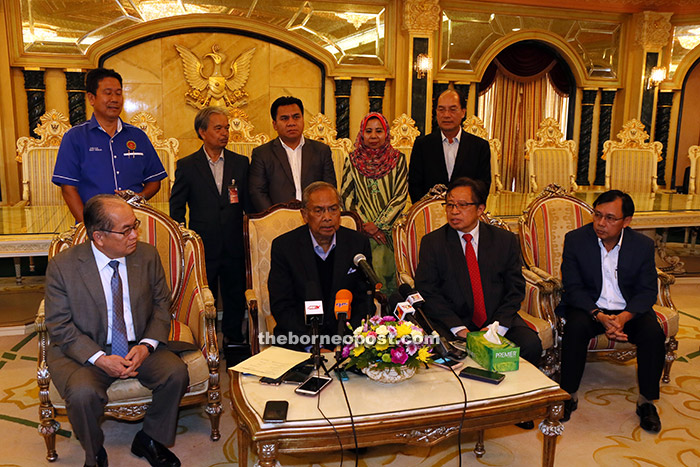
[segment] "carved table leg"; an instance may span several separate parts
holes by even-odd
[[[474,452],[477,458],[481,458],[485,453],[484,440],[484,430],[479,430],[478,432],[478,436],[476,444],[474,450]]]
[[[239,424],[238,429],[238,458],[240,466],[247,467],[248,463],[248,453],[250,446],[250,438],[246,430]]]
[[[277,452],[277,444],[274,442],[258,442],[257,444],[258,458],[258,462],[254,465],[261,467],[275,467],[280,465],[276,458]]]
[[[559,403],[553,406],[550,406],[548,417],[539,424],[540,431],[544,433],[542,467],[553,467],[554,465],[555,450],[556,446],[556,437],[561,435],[565,427],[559,421],[562,415],[563,409],[563,403]]]

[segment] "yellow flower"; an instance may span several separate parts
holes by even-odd
[[[357,357],[362,354],[365,351],[365,347],[363,346],[358,346],[353,349],[353,354],[356,358]],[[422,348],[421,350],[423,350]]]
[[[431,354],[427,347],[423,347],[421,348],[420,348],[418,352],[417,359],[422,362],[426,362],[428,358],[429,358]]]
[[[411,326],[406,323],[404,323],[396,327],[397,333],[397,338],[401,338],[405,335],[411,334],[412,330]]]
[[[389,346],[390,344],[388,339],[384,337],[379,336],[377,340],[377,343],[375,347],[377,351],[382,351],[386,350]]]
[[[378,326],[375,331],[378,336],[383,336],[387,334],[388,334],[388,329],[385,325],[381,324],[383,325]]]
[[[414,342],[421,342],[423,338],[423,334],[421,331],[417,330],[411,330],[410,334]]]

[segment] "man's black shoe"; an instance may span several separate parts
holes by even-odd
[[[636,413],[640,418],[640,427],[645,430],[654,433],[658,433],[661,428],[661,423],[655,406],[651,403],[647,402],[637,406]]]
[[[571,416],[571,413],[577,409],[578,404],[578,400],[570,399],[564,402],[564,412],[562,417],[559,422],[565,422],[569,420]]]
[[[530,421],[526,421],[517,423],[514,425],[520,428],[525,430],[529,430],[534,429],[534,423],[531,419]]]
[[[131,452],[138,457],[145,457],[151,466],[156,467],[180,467],[180,460],[168,449],[160,443],[146,434],[141,430],[136,435],[132,443]]]
[[[106,451],[103,446],[98,452],[96,455],[95,460],[95,464],[92,464],[98,467],[108,467],[108,459]],[[87,465],[89,464],[85,464],[85,467],[91,467]]]

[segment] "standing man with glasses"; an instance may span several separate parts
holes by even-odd
[[[367,294],[368,288],[361,271],[353,263],[354,256],[359,253],[363,254],[371,265],[371,252],[368,238],[359,232],[340,226],[342,201],[335,187],[327,182],[314,182],[305,189],[302,198],[302,216],[306,224],[276,238],[271,245],[271,265],[268,283],[271,312],[276,321],[275,336],[310,335],[310,327],[305,324],[304,302],[308,300],[322,300],[324,314],[320,334],[331,336],[337,334],[337,322],[334,312],[335,294],[342,289],[349,290],[353,294],[351,320],[354,328],[371,311],[371,297]],[[305,345],[285,345],[304,351]]]
[[[165,348],[170,328],[170,294],[161,261],[155,247],[138,241],[139,222],[130,206],[116,195],[96,195],[85,204],[84,219],[88,241],[65,250],[51,259],[46,271],[45,305],[46,323],[51,342],[46,356],[52,380],[66,404],[69,421],[85,452],[85,466],[108,466],[100,420],[107,402],[107,388],[117,379],[137,378],[141,384],[153,391],[153,399],[144,419],[142,430],[137,433],[130,450],[139,457],[145,457],[152,466],[179,466],[181,461],[165,446],[174,444],[179,403],[189,383],[187,367],[180,358]]]
[[[604,333],[608,339],[634,343],[637,347],[637,374],[640,393],[636,411],[643,429],[655,433],[660,431],[661,423],[653,401],[659,398],[659,386],[665,358],[665,335],[658,322],[652,307],[656,301],[658,288],[654,256],[654,244],[651,239],[629,228],[634,212],[634,203],[629,195],[618,190],[611,190],[600,195],[594,203],[594,222],[568,233],[565,238],[561,270],[564,289],[562,301],[557,310],[566,320],[563,337],[561,387],[573,397],[565,403],[563,421],[567,421],[578,404],[578,391],[585,367],[588,343],[592,337]]]
[[[534,365],[538,366],[542,350],[541,343],[537,335],[518,314],[525,292],[525,281],[522,275],[519,243],[515,235],[501,228],[480,222],[479,218],[484,212],[488,191],[483,182],[464,177],[454,180],[449,186],[444,203],[447,217],[447,224],[423,237],[420,247],[419,260],[415,277],[415,286],[425,299],[427,312],[440,327],[439,332],[448,337],[465,337],[468,332],[481,330],[495,321],[499,322],[498,333],[520,346],[520,355]]]
[[[465,132],[461,126],[466,114],[466,98],[460,93],[451,89],[443,92],[439,97],[437,102],[436,115],[439,131],[434,128],[432,133],[419,138],[414,143],[410,160],[408,182],[409,195],[413,203],[417,202],[436,184],[446,185],[460,177],[467,177],[484,182],[487,194],[491,183],[490,146],[486,140]]]

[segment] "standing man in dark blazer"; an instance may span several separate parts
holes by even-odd
[[[461,126],[466,114],[466,98],[455,90],[446,90],[438,97],[436,114],[439,130],[419,138],[415,141],[411,155],[409,169],[409,195],[414,204],[436,184],[446,185],[460,177],[467,177],[482,181],[486,186],[487,194],[491,184],[490,149],[489,143],[483,139],[465,132]]]
[[[51,341],[47,353],[47,360],[53,382],[66,403],[68,418],[84,450],[86,466],[108,466],[100,420],[108,400],[107,389],[115,380],[135,377],[142,384],[153,391],[153,400],[145,415],[142,430],[135,435],[131,450],[135,455],[146,458],[151,465],[180,467],[180,460],[164,446],[174,444],[179,404],[189,382],[187,367],[181,359],[166,348],[170,326],[170,293],[158,252],[153,246],[138,241],[139,222],[130,206],[117,196],[101,194],[88,200],[83,212],[88,241],[61,252],[51,259],[46,272],[45,307],[47,328]]]
[[[223,305],[222,331],[225,345],[242,344],[245,340],[241,330],[245,307],[245,267],[243,237],[243,214],[250,211],[248,191],[248,158],[225,149],[229,136],[229,124],[225,108],[207,107],[199,111],[195,118],[195,131],[204,144],[198,151],[178,161],[175,176],[175,180],[170,198],[170,216],[178,222],[185,222],[186,205],[189,205],[189,227],[201,236],[204,246],[208,284],[215,298],[221,289]]]
[[[593,336],[605,333],[608,339],[631,342],[637,346],[637,371],[639,390],[636,413],[640,418],[640,427],[651,432],[660,432],[661,423],[653,401],[659,398],[659,386],[665,360],[664,335],[652,307],[656,301],[658,291],[654,244],[651,239],[629,228],[634,212],[634,203],[629,195],[618,190],[611,190],[600,195],[594,203],[594,222],[566,234],[563,251],[562,276],[564,291],[562,302],[556,311],[566,318],[562,346],[561,388],[573,395],[571,399],[565,402],[563,421],[568,420],[578,401],[577,392],[585,367],[588,343]]]
[[[272,124],[279,137],[254,149],[251,156],[250,179],[250,194],[252,203],[256,212],[264,211],[273,205],[301,199],[303,190],[314,181],[324,181],[336,187],[336,178],[330,148],[326,144],[312,140],[307,140],[303,137],[304,123],[304,108],[301,100],[295,97],[285,96],[275,100],[271,107]]]
[[[537,335],[518,314],[525,292],[525,283],[521,270],[520,250],[517,237],[504,229],[479,222],[479,216],[484,212],[488,191],[481,181],[464,177],[453,180],[447,192],[445,206],[448,221],[446,225],[424,236],[420,245],[419,262],[415,277],[415,286],[425,299],[427,312],[442,328],[442,335],[466,337],[467,332],[481,330],[495,321],[499,322],[499,333],[519,346],[522,357],[537,366],[541,357],[542,347]]]
[[[323,182],[315,182],[308,186],[303,193],[302,212],[305,224],[276,238],[271,246],[271,265],[268,283],[271,312],[276,321],[275,336],[287,336],[291,334],[298,336],[310,335],[310,328],[305,325],[304,301],[309,300],[322,300],[324,313],[320,335],[334,336],[337,332],[337,321],[334,314],[334,302],[336,293],[343,288],[353,293],[351,319],[355,328],[367,314],[373,314],[371,296],[367,294],[368,288],[361,271],[353,263],[354,256],[359,253],[363,254],[371,265],[371,252],[368,238],[359,232],[340,226],[342,204],[339,194],[333,185]],[[320,296],[307,296],[314,288]],[[292,347],[304,349],[298,345]]]

